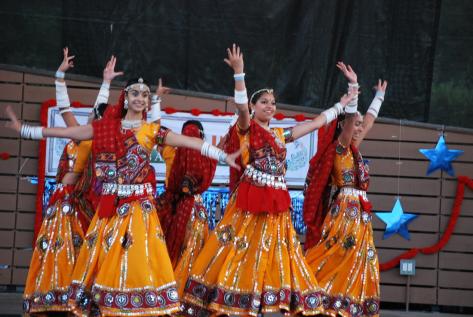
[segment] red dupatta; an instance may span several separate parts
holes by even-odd
[[[309,171],[307,175],[304,194],[303,215],[305,223],[307,227],[306,238],[304,246],[306,250],[317,244],[321,236],[321,228],[327,212],[330,189],[328,186],[335,158],[337,141],[333,141],[337,125],[336,119],[330,125],[319,130],[318,148],[315,156],[310,161]]]
[[[202,156],[199,151],[185,148],[177,148],[168,181],[166,191],[159,197],[159,209],[160,221],[163,229],[168,251],[173,264],[178,260],[185,238],[187,224],[190,218],[194,204],[194,195],[203,193],[211,185],[216,168],[217,163],[215,160]],[[201,138],[200,131],[196,125],[192,124],[188,124],[183,129],[182,134],[188,136]]]
[[[230,167],[230,190],[234,191],[238,185],[238,191],[236,204],[239,209],[256,213],[266,212],[273,213],[283,212],[289,209],[291,202],[288,191],[284,189],[277,189],[266,186],[258,186],[246,181],[240,181],[244,168],[240,158],[235,162],[241,166],[240,171]],[[269,145],[274,153],[278,160],[285,160],[286,150],[285,146],[280,146],[276,141],[274,134],[266,130],[253,120],[251,120],[248,131],[238,131],[237,123],[231,127],[225,139],[225,152],[232,153],[240,149],[240,140],[239,135],[249,133],[249,141],[250,161],[251,159],[251,153],[260,150]]]

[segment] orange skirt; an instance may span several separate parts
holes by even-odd
[[[207,223],[208,214],[205,208],[202,204],[202,197],[196,198],[193,210],[186,229],[186,236],[184,242],[183,249],[177,263],[174,267],[174,271],[177,283],[178,283],[178,292],[180,297],[182,297],[184,291],[184,287],[187,280],[197,258],[209,236],[208,221]]]
[[[115,214],[109,218],[99,218],[97,211],[90,225],[80,252],[72,278],[70,302],[76,315],[88,316],[91,309],[97,309],[101,316],[149,316],[166,315],[179,311],[179,300],[172,266],[168,255],[163,233],[157,216],[153,196],[129,201],[118,207]]]
[[[24,294],[24,308],[25,314],[47,312],[66,312],[72,310],[68,303],[68,291],[72,278],[72,274],[80,247],[84,238],[84,232],[78,214],[84,205],[73,199],[74,191],[74,185],[65,185],[59,184],[51,197],[51,204],[47,207],[41,227],[37,238],[28,273]]]
[[[205,244],[194,264],[185,287],[183,303],[183,314],[191,316],[207,316],[211,314],[244,315],[256,316],[259,312],[266,313],[284,311],[293,314],[298,313],[313,315],[323,312],[321,293],[316,281],[303,256],[301,247],[291,222],[289,210],[281,213],[253,213],[242,211],[236,208],[235,193],[230,200],[223,218]]]
[[[371,221],[371,213],[363,211],[357,190],[351,194],[340,193],[332,204],[324,222],[321,241],[315,246],[307,251],[306,258],[319,284],[326,293],[324,299],[326,306],[326,314],[330,316],[357,317],[362,316],[379,316],[380,291],[379,284],[379,267],[377,253],[374,245]]]

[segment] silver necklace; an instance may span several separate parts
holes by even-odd
[[[133,129],[141,127],[142,123],[142,120],[127,120],[123,119],[121,122],[122,128],[125,129]]]

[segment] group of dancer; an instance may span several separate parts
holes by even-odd
[[[218,147],[206,143],[201,122],[193,120],[185,123],[180,135],[160,125],[160,103],[162,95],[170,90],[159,82],[156,94],[152,95],[148,84],[141,78],[128,80],[116,105],[108,105],[110,82],[122,72],[115,72],[116,58],[112,57],[104,68],[103,81],[93,111],[86,125],[79,126],[71,110],[63,74],[73,65],[73,57],[64,48],[64,59],[56,74],[56,101],[67,127],[35,127],[19,122],[11,108],[7,107],[8,127],[18,131],[22,138],[37,139],[56,137],[72,139],[65,148],[58,167],[57,186],[44,213],[44,217],[35,245],[24,293],[24,311],[30,315],[47,315],[52,312],[82,316],[153,316],[174,314],[192,316],[229,315],[255,315],[278,312],[288,315],[379,316],[379,271],[371,224],[371,207],[366,194],[369,181],[368,168],[357,148],[375,121],[383,101],[387,83],[378,81],[376,94],[364,117],[357,110],[359,87],[356,73],[341,61],[336,65],[348,80],[348,90],[334,106],[324,111],[314,119],[289,128],[269,128],[276,109],[275,95],[272,89],[259,89],[249,97],[245,86],[244,59],[239,47],[234,44],[227,52],[226,63],[234,70],[235,96],[238,118]],[[308,228],[303,251],[291,221],[291,202],[285,178],[287,144],[317,129],[322,129],[317,153],[311,160],[305,188],[304,219]],[[213,231],[208,230],[207,215],[201,195],[211,185],[217,162],[229,164],[231,197],[222,218]],[[156,176],[150,160],[151,149],[157,145],[166,163],[166,191],[155,200]]]

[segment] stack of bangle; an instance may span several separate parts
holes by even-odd
[[[157,95],[153,95],[151,101],[150,121],[151,122],[157,121],[157,120],[161,119],[161,101],[162,101],[161,97]]]
[[[21,127],[20,132],[20,136],[25,139],[28,139],[39,140],[43,139],[43,127],[40,126],[38,127],[31,126],[26,124],[22,124]]]
[[[376,90],[375,98],[379,99],[382,103],[384,100],[385,92],[383,91],[378,90],[377,92]]]
[[[235,103],[240,104],[247,104],[248,102],[247,89],[240,91],[235,90],[234,95],[234,97]]]
[[[225,158],[226,160],[227,155],[224,151],[206,142],[202,143],[201,152],[202,155],[216,160],[220,162],[221,163],[225,163]]]
[[[334,120],[343,112],[343,108],[341,104],[340,103],[336,103],[334,106],[322,112],[322,116],[323,114],[326,118],[326,124],[327,124]]]
[[[62,109],[69,108],[70,106],[70,101],[67,92],[67,88],[65,82],[61,82],[56,80],[55,82],[56,90],[56,101],[58,108]]]
[[[379,111],[384,100],[384,98],[385,92],[381,91],[377,91],[375,96],[368,109],[367,112],[374,116],[376,118],[378,117]]]
[[[348,91],[350,92],[352,90],[358,90],[360,86],[359,85],[358,83],[348,83]]]
[[[108,103],[110,84],[111,83],[103,82],[100,88],[99,93],[96,100],[94,107],[97,107],[99,104],[104,103]]]
[[[162,99],[161,98],[160,96],[156,94],[157,95],[153,95],[151,99],[152,103],[156,103],[158,102],[160,103]]]
[[[64,79],[65,77],[65,72],[61,71],[57,70],[59,71],[56,71],[55,76],[57,78]]]
[[[243,81],[245,77],[245,73],[236,73],[238,74],[234,74],[234,77],[235,81]]]
[[[345,109],[345,113],[348,114],[355,114],[358,110],[357,111],[358,101],[358,95],[357,95],[346,105]],[[348,93],[353,93],[351,92],[358,93],[359,85],[358,83],[349,83],[348,86]]]

